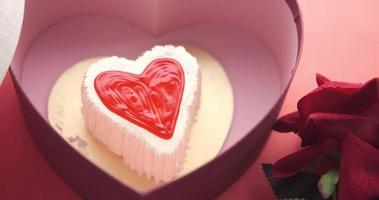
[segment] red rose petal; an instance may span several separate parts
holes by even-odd
[[[369,81],[360,88],[348,101],[344,103],[344,106],[348,108],[350,113],[355,113],[377,118],[379,118],[379,79],[377,78],[376,78]]]
[[[320,74],[317,73],[316,76],[316,81],[318,85],[318,86],[322,86],[324,84],[328,82],[330,82],[330,80],[324,76]]]
[[[312,166],[313,172],[318,173],[324,173],[332,169],[336,169],[338,166],[338,162],[335,158],[339,151],[340,146],[338,141],[331,139],[322,143],[302,149],[302,150],[286,156],[281,159],[274,164],[273,169],[272,176],[275,178],[282,178],[292,176],[303,170],[307,166]]]
[[[349,133],[346,136],[343,142],[341,154],[342,154],[341,161],[340,169],[339,192],[339,199],[348,200],[367,200],[372,199],[379,196],[379,150],[368,144],[364,141],[354,135]]]
[[[379,133],[378,128],[379,122],[370,118],[364,116],[352,115],[341,114],[325,113],[312,113],[308,118],[306,124],[302,130],[297,133],[302,139],[302,146],[311,145],[316,144],[330,138],[336,139],[342,141],[348,131],[353,131],[357,136],[370,143],[376,146],[379,146]]]
[[[330,88],[341,93],[348,94],[346,95],[351,95],[358,91],[362,86],[362,84],[360,83],[352,83],[336,81],[329,81],[318,88]]]
[[[361,87],[361,84],[356,84],[341,82],[332,81],[323,83],[319,88],[314,90],[299,100],[297,105],[300,116],[306,119],[310,114],[318,112],[347,113],[346,108],[343,104]]]
[[[339,105],[343,102],[347,100],[350,96],[343,93],[337,92],[333,89],[329,88],[324,88],[326,89],[317,89],[314,91],[305,96],[301,99],[298,102],[298,110],[301,116],[305,118],[306,118],[311,114],[317,112],[337,112],[341,110]]]
[[[282,117],[276,121],[273,127],[273,129],[279,132],[297,132],[303,128],[305,124],[305,120],[302,118],[300,116],[298,112],[293,112]]]

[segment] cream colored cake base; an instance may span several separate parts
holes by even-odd
[[[121,182],[141,192],[150,190],[159,185],[155,183],[153,179],[149,179],[128,168],[123,162],[122,158],[109,151],[108,148],[95,139],[86,129],[81,112],[81,83],[85,72],[90,65],[101,58],[92,58],[81,61],[64,72],[56,82],[50,94],[48,105],[48,117],[51,124],[64,139],[89,160]],[[200,106],[195,122],[192,128],[185,159],[179,177],[188,173],[206,163],[217,155],[226,139],[233,115],[233,96],[232,89],[226,74],[219,62],[210,55],[198,48],[192,47],[186,49],[197,59],[200,66],[202,80]]]

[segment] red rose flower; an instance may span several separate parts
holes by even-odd
[[[302,145],[304,148],[277,161],[273,166],[272,176],[275,178],[283,178],[295,175],[301,171],[309,171],[321,175],[333,169],[340,169],[339,196],[340,199],[360,199],[364,200],[379,196],[379,148],[379,124],[379,79],[377,78],[371,80],[364,84],[356,84],[343,82],[331,81],[321,75],[317,75],[316,79],[318,87],[299,100],[296,112],[288,114],[280,118],[274,125],[273,129],[280,132],[293,132],[299,135],[302,140]]]
[[[359,137],[372,145],[379,147],[379,79],[377,78],[371,80],[364,84],[356,84],[343,82],[331,81],[320,74],[316,78],[319,87],[300,99],[298,103],[298,111],[284,116],[275,123],[273,129],[282,132],[296,132],[302,139],[302,146],[312,145],[321,142],[326,139],[333,138],[342,141],[347,131],[351,131]]]
[[[344,200],[369,200],[379,197],[379,148],[379,104],[379,78],[373,79],[364,84],[356,84],[343,82],[331,81],[325,77],[319,74],[315,77],[319,87],[312,91],[299,100],[297,106],[298,110],[282,117],[274,124],[273,129],[280,132],[293,132],[299,135],[302,140],[302,149],[279,160],[273,166],[271,174],[273,178],[284,178],[296,175],[301,171],[307,171],[315,174],[322,175],[324,181],[319,183],[322,187],[324,194],[327,194],[327,199],[335,190],[335,182],[328,182],[328,173],[334,170],[339,170],[339,174],[335,171],[339,177],[338,190],[338,198]]]

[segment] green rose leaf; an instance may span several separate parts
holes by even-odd
[[[334,193],[336,189],[336,186],[338,182],[339,178],[339,172],[336,170],[330,170],[330,171],[321,176],[320,180],[318,182],[318,189],[324,199],[327,199],[331,197]]]

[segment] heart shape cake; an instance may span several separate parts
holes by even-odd
[[[116,71],[106,71],[99,74],[95,80],[95,90],[105,106],[114,113],[162,138],[167,139],[171,138],[174,130],[184,87],[184,77],[181,65],[176,60],[167,58],[160,58],[152,61],[146,68],[142,74],[138,75],[126,72]]]
[[[92,64],[85,74],[84,80],[82,84],[82,111],[86,126],[90,133],[116,154],[123,157],[125,163],[132,169],[148,177],[152,177],[157,181],[169,181],[176,177],[184,158],[188,136],[198,108],[200,91],[200,73],[199,66],[195,58],[182,47],[169,46],[157,46],[146,52],[140,57],[134,61],[118,57],[109,57]]]

